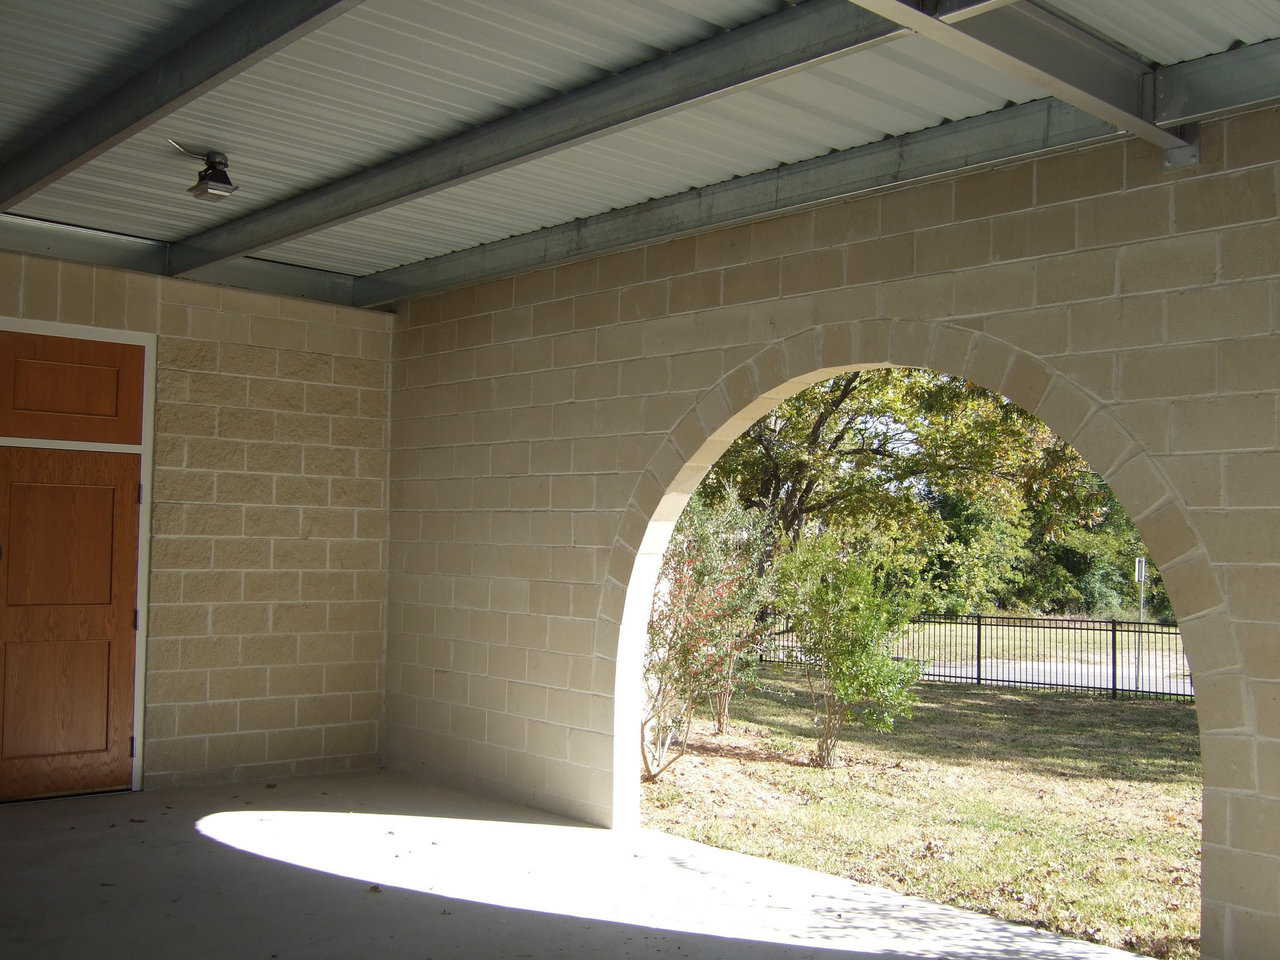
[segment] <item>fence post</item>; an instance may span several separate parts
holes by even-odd
[[[1143,633],[1145,629],[1145,624],[1140,620],[1136,631],[1135,654],[1135,669],[1134,688],[1136,692],[1142,690],[1142,665],[1141,661],[1143,641]]]
[[[1111,698],[1116,700],[1118,695],[1117,690],[1117,621],[1114,619],[1111,620]]]
[[[976,669],[975,674],[977,686],[982,684],[982,672],[981,668],[982,656],[982,614],[976,614]]]

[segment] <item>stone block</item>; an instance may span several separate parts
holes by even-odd
[[[1040,206],[1120,191],[1124,185],[1125,160],[1123,144],[1111,144],[1062,153],[1036,161],[1036,201]]]
[[[961,177],[955,183],[955,212],[957,220],[966,220],[997,215],[1027,208],[1034,204],[1034,163],[1020,163],[1015,165]]]
[[[911,186],[887,193],[881,197],[881,232],[886,235],[918,230],[927,227],[951,222],[955,217],[955,185],[952,180]]]
[[[1120,354],[1118,396],[1124,399],[1172,398],[1214,393],[1217,384],[1218,350],[1213,344],[1190,344],[1181,346],[1157,347],[1126,351]]]
[[[915,244],[915,269],[917,273],[924,274],[983,265],[991,261],[992,232],[991,221],[983,219],[970,221],[919,231],[914,234]]]
[[[1171,218],[1171,192],[1169,188],[1161,187],[1081,201],[1077,215],[1078,244],[1082,247],[1113,245],[1166,235],[1170,232]]]
[[[1121,248],[1119,258],[1119,280],[1121,293],[1128,293],[1200,286],[1214,282],[1218,271],[1218,237],[1211,235],[1194,235],[1132,244]]]
[[[873,283],[910,276],[915,270],[915,244],[913,234],[900,234],[899,235],[852,244],[845,248],[846,262],[846,281],[850,284]]]
[[[724,269],[722,301],[727,305],[767,299],[779,296],[780,286],[780,265],[778,259],[772,259]]]
[[[1276,434],[1276,400],[1267,393],[1220,397],[1207,397],[1173,401],[1170,406],[1171,448],[1174,452],[1229,451],[1274,447]]]
[[[992,225],[992,257],[995,262],[1007,261],[1058,253],[1074,249],[1076,245],[1076,207],[1072,205],[1061,205],[1052,207],[1011,214],[995,218]]]

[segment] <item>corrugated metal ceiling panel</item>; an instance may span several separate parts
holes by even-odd
[[[212,4],[205,0],[117,0],[113,2],[74,0],[6,0],[0,8],[4,28],[0,30],[0,61],[3,65],[4,82],[0,86],[0,144],[6,144],[33,124],[48,126],[68,118],[74,109],[108,92],[127,74],[129,62],[144,63],[156,43],[168,40],[176,28],[195,25],[192,15],[199,10],[206,21],[228,4]],[[78,94],[82,102],[67,101]]]
[[[264,251],[265,258],[338,270],[372,272],[788,163],[993,110],[1011,101],[1023,103],[1040,95],[1040,91],[920,38],[907,37],[849,54],[664,116],[524,164]]]
[[[778,10],[782,0],[539,0],[535,3],[506,0],[369,0],[37,194],[14,210],[19,214],[171,241],[449,135]],[[166,137],[199,149],[216,148],[230,155],[232,177],[242,188],[216,205],[185,195],[199,166],[165,144]]]
[[[1043,5],[1069,15],[1102,36],[1109,37],[1159,64],[1172,64],[1226,50],[1236,41],[1251,43],[1280,36],[1280,5],[1273,0],[1043,0]]]

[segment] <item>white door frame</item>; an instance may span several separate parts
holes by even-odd
[[[144,347],[144,368],[141,443],[137,445],[6,437],[0,437],[0,446],[139,454],[142,495],[139,513],[136,607],[138,611],[138,625],[135,636],[133,747],[131,790],[140,790],[142,786],[143,754],[145,749],[144,727],[146,663],[151,532],[154,424],[157,334],[104,328],[78,324],[15,318],[0,315],[0,331],[34,334],[103,342],[134,344]]]

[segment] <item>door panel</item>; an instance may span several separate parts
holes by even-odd
[[[108,690],[111,641],[76,641],[22,642],[6,644],[3,759],[105,751],[108,747]]]
[[[127,444],[141,444],[143,376],[145,352],[143,346],[0,331],[0,436]]]
[[[7,598],[9,605],[72,606],[111,603],[111,557],[115,490],[102,486],[14,483],[10,486],[10,516],[6,544],[10,559]]]
[[[39,360],[15,358],[13,404],[15,410],[32,413],[55,413],[102,417],[115,417],[118,411],[117,400],[120,373],[117,369],[83,364],[61,363]]]
[[[130,740],[133,716],[134,611],[136,580],[140,457],[124,454],[0,447],[0,800],[128,787],[131,779]]]

